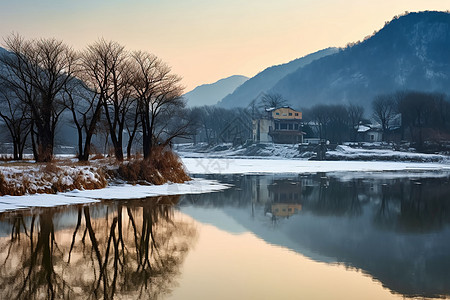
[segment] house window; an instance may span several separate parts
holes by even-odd
[[[289,116],[292,116],[292,113],[289,113]]]
[[[299,116],[299,113],[295,113],[295,116]]]
[[[294,124],[294,129],[297,130],[299,129],[299,124]]]
[[[281,123],[280,125],[280,129],[283,130],[287,130],[287,124],[285,123]]]
[[[280,113],[278,112],[276,112],[276,115],[280,115]]]
[[[288,124],[289,130],[293,130],[293,124],[289,124],[289,126]]]
[[[370,135],[370,140],[373,141],[374,139],[374,135]]]
[[[277,123],[275,123],[275,130],[279,130],[279,124]]]

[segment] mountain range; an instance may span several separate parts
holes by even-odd
[[[415,90],[446,93],[450,93],[450,14],[445,12],[422,12],[408,14],[394,19],[388,23],[377,33],[361,42],[341,50],[336,54],[325,57],[297,70],[281,79],[270,91],[274,93],[279,93],[298,107],[309,107],[317,103],[354,103],[369,108],[374,97],[381,94],[405,90]]]
[[[350,44],[344,48],[328,48],[305,56],[284,64],[269,67],[250,79],[244,76],[237,75],[222,79],[214,83],[202,85],[184,95],[188,106],[217,105],[224,108],[245,107],[264,93],[281,94],[294,108],[303,109],[318,104],[358,104],[370,110],[372,101],[376,95],[399,91],[412,90],[431,92],[450,93],[450,12],[424,11],[395,17],[377,32],[360,42]],[[0,52],[6,51],[0,47]]]
[[[362,41],[351,44],[344,48],[328,48],[295,60],[286,64],[270,67],[245,82],[232,93],[224,97],[217,105],[224,107],[246,107],[253,100],[265,93],[281,94],[293,107],[303,109],[318,104],[358,104],[370,111],[372,101],[377,95],[408,90],[416,90],[430,92],[450,93],[450,16],[449,12],[424,11],[395,17],[380,30]]]
[[[234,75],[229,77],[222,79],[214,83],[209,84],[205,84],[197,87],[183,96],[186,100],[188,106],[192,107],[196,106],[211,105],[215,105],[223,98],[234,91],[236,88],[249,79],[247,77],[240,75]]]
[[[322,50],[294,60],[287,63],[274,66],[267,68],[248,80],[240,86],[232,93],[223,98],[218,105],[222,107],[245,107],[253,100],[259,97],[264,93],[270,90],[280,80],[289,74],[305,66],[318,59],[338,52],[338,48],[328,48],[323,50]]]

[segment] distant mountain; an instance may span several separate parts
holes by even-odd
[[[329,48],[322,50],[294,60],[288,63],[283,64],[270,67],[264,70],[238,87],[233,93],[223,98],[218,105],[222,107],[230,108],[231,107],[245,107],[253,100],[265,92],[269,90],[280,80],[287,75],[305,66],[318,59],[338,52],[338,48]]]
[[[293,102],[293,106],[304,108],[319,103],[356,103],[370,109],[373,98],[378,94],[394,92],[400,90],[415,90],[450,93],[450,14],[445,12],[428,12],[411,13],[394,19],[386,24],[379,32],[359,43],[341,50],[337,54],[324,57],[288,75],[279,81],[270,92],[279,93]]]
[[[235,75],[220,80],[214,83],[201,85],[197,87],[193,90],[185,94],[184,97],[187,101],[187,105],[193,107],[193,106],[214,105],[224,97],[229,94],[233,92],[236,88],[245,82],[249,78],[241,75]]]

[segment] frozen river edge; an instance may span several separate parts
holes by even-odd
[[[347,177],[379,176],[396,177],[427,177],[446,176],[450,171],[450,165],[442,163],[377,162],[354,161],[313,161],[290,159],[242,159],[220,158],[181,158],[187,170],[191,175],[206,174],[296,174],[325,172],[323,173],[345,172]],[[0,212],[37,207],[50,207],[64,205],[83,204],[115,199],[135,199],[166,195],[194,194],[216,192],[229,188],[230,186],[214,180],[196,178],[191,181],[181,184],[147,185],[113,185],[99,190],[77,190],[64,193],[52,194],[39,194],[20,196],[1,196],[0,201]]]

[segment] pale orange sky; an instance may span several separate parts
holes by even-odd
[[[174,72],[182,76],[186,92],[201,84],[214,82],[222,78],[237,74],[251,77],[269,66],[286,62],[330,46],[342,47],[348,43],[358,41],[378,30],[393,17],[406,11],[439,10],[450,9],[449,0],[299,0],[250,0],[246,1],[230,0],[75,0],[18,0],[0,4],[0,36],[4,37],[14,31],[28,38],[39,37],[55,37],[63,40],[76,49],[80,49],[100,37],[111,39],[123,44],[130,50],[145,50],[155,54],[171,65]]]

